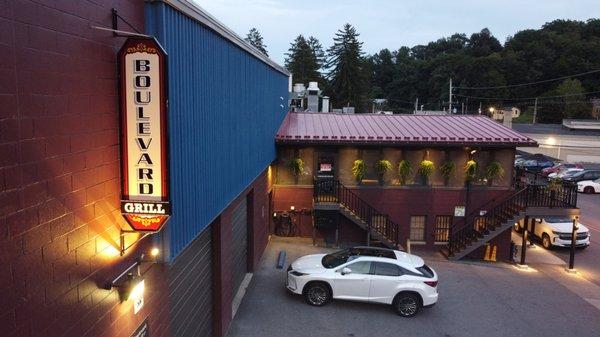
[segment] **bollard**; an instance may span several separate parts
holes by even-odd
[[[280,251],[276,268],[278,269],[282,269],[285,263],[286,254],[285,251]]]

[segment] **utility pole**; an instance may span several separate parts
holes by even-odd
[[[414,114],[416,114],[418,109],[418,98],[417,96],[415,103],[415,109]]]
[[[463,114],[464,116],[465,112],[465,105],[463,101],[462,103],[461,114]]]
[[[448,111],[451,115],[452,109],[452,78],[450,78],[449,83],[449,96]]]
[[[537,113],[537,105],[538,99],[536,96],[534,106],[534,110],[533,114],[532,123],[534,124],[536,123]]]

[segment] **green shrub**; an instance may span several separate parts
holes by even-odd
[[[425,178],[429,178],[434,171],[435,170],[435,166],[433,162],[429,160],[423,160],[419,165],[418,172],[421,176]]]
[[[445,180],[446,182],[451,178],[454,173],[455,169],[455,163],[452,161],[446,161],[441,164],[439,169],[442,176]]]
[[[400,183],[401,185],[405,185],[406,184],[409,177],[412,173],[412,169],[409,161],[405,160],[403,160],[399,162],[398,167],[398,175],[400,179]]]
[[[360,183],[364,177],[365,173],[365,168],[364,161],[359,159],[354,161],[352,169],[352,173],[356,181]]]
[[[378,160],[375,164],[375,170],[379,180],[383,180],[385,174],[392,168],[392,164],[387,160],[383,159],[384,160]]]
[[[486,168],[486,178],[491,181],[502,179],[504,176],[505,171],[504,170],[501,163],[497,161],[492,161],[494,162],[489,163],[487,167]]]
[[[477,175],[477,163],[473,160],[468,160],[466,164],[464,169],[465,177],[468,181],[471,181],[475,179]]]
[[[293,158],[290,162],[290,166],[292,169],[293,173],[296,178],[300,176],[304,171],[304,163],[302,159],[300,158]]]

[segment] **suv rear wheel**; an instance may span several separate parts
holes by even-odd
[[[331,292],[328,286],[321,282],[314,282],[309,284],[308,284],[304,290],[304,297],[307,303],[311,305],[318,306],[322,306],[328,303],[331,299]]]
[[[595,193],[594,187],[590,186],[586,186],[583,191],[583,192],[587,194],[591,194]]]
[[[400,293],[395,299],[394,306],[398,314],[403,317],[412,317],[417,313],[421,306],[421,301],[419,297],[413,293]]]

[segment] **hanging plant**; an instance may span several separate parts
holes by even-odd
[[[383,159],[384,160],[378,160],[375,164],[375,170],[379,180],[380,184],[383,184],[385,174],[392,168],[392,164],[387,160]]]
[[[471,181],[475,179],[477,174],[477,163],[472,159],[468,161],[467,162],[464,169],[465,177],[467,181]]]
[[[419,164],[418,173],[421,177],[423,186],[428,184],[428,182],[429,178],[435,169],[435,166],[433,162],[429,160],[424,160]]]
[[[360,183],[364,177],[365,173],[365,170],[364,161],[359,159],[354,161],[352,169],[352,173],[355,179],[358,183]]]
[[[452,161],[447,160],[441,164],[439,169],[441,174],[444,179],[445,183],[445,185],[448,185],[450,179],[454,173],[455,169],[455,163]]]
[[[300,158],[293,158],[290,162],[290,166],[292,169],[294,177],[298,178],[304,171],[304,163],[302,159]]]
[[[492,161],[494,162],[489,163],[487,167],[486,168],[486,176],[490,185],[494,180],[498,180],[503,178],[504,176],[504,168],[503,168],[501,163],[497,161]]]
[[[407,160],[403,160],[399,162],[398,167],[398,175],[400,179],[400,183],[401,185],[405,185],[406,184],[409,177],[412,173],[411,163]]]
[[[428,178],[429,178],[435,169],[435,166],[433,162],[429,160],[424,160],[419,164],[418,173],[422,176]]]

